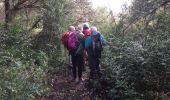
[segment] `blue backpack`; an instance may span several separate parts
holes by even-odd
[[[96,33],[98,34],[92,35],[92,42],[91,46],[93,50],[94,53],[99,52],[101,52],[103,49],[102,43],[100,37],[101,36],[100,33]]]
[[[93,34],[91,34],[91,36],[87,38],[85,44],[85,48],[90,50],[91,51],[93,55],[98,56],[96,55],[101,55],[102,49],[103,51],[103,46],[101,40],[101,34],[97,32]]]

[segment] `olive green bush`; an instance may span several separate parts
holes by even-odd
[[[103,68],[102,72],[103,74],[101,78],[95,80],[89,81],[89,86],[95,95],[96,95],[100,98],[108,100],[153,100],[157,99],[162,100],[164,97],[170,90],[169,86],[170,84],[169,77],[170,79],[170,54],[169,50],[170,48],[169,31],[170,33],[169,26],[170,18],[168,14],[164,13],[158,13],[155,17],[151,24],[144,28],[142,27],[137,29],[135,28],[127,31],[124,35],[118,34],[116,30],[114,30],[115,33],[110,36],[112,42],[117,48],[110,47],[106,47],[103,53],[102,62]],[[121,31],[120,25],[121,27],[122,22],[120,21],[115,28]],[[130,33],[133,31],[134,33]]]
[[[1,77],[0,84],[0,99],[3,100],[28,100],[35,99],[39,97],[47,95],[47,93],[49,89],[47,82],[47,78],[46,74],[48,70],[48,65],[47,67],[48,62],[48,58],[46,54],[44,52],[40,51],[35,51],[32,49],[32,45],[30,41],[32,39],[27,37],[29,37],[25,29],[24,31],[21,26],[11,26],[10,30],[6,31],[4,31],[2,27],[1,30],[1,35],[5,37],[1,40],[0,51],[0,79]]]

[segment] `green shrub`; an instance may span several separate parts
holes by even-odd
[[[170,91],[169,87],[170,83],[169,79],[170,77],[170,55],[169,48],[170,50],[169,29],[169,17],[166,15],[161,13],[156,16],[155,20],[158,20],[158,23],[151,25],[146,28],[142,29],[135,29],[134,33],[127,33],[122,36],[121,34],[112,35],[112,39],[113,45],[117,47],[116,49],[111,47],[111,48],[106,47],[102,58],[103,72],[102,70],[103,75],[101,79],[95,80],[95,82],[89,82],[89,86],[95,95],[96,95],[100,98],[110,100],[149,100],[162,99],[164,94]],[[115,29],[119,29],[119,24],[117,25]]]
[[[48,69],[48,58],[46,54],[44,52],[40,51],[35,51],[31,49],[32,45],[30,42],[31,38],[26,38],[24,37],[29,37],[23,29],[19,27],[11,27],[11,30],[4,33],[2,34],[7,34],[5,38],[2,42],[0,46],[0,79],[1,77],[0,84],[0,96],[1,100],[28,100],[35,99],[38,97],[45,96],[49,90],[49,88],[47,82],[47,74],[46,76]],[[22,35],[24,34],[25,36]]]

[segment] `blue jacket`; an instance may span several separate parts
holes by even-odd
[[[85,47],[86,49],[89,48],[89,47],[92,42],[92,36],[98,34],[99,33],[100,35],[100,39],[103,45],[106,45],[108,42],[107,41],[102,34],[98,32],[92,32],[91,36],[88,37],[85,42]]]

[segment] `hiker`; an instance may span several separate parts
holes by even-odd
[[[77,78],[78,77],[78,83],[82,82],[83,81],[82,76],[83,61],[84,51],[85,40],[84,39],[84,34],[82,33],[80,28],[77,28],[76,31],[70,33],[69,35],[68,42],[68,47],[72,58],[72,62],[73,68],[72,66],[73,79],[70,81],[75,82]],[[78,75],[77,74],[78,71]]]
[[[84,23],[83,26],[83,33],[86,40],[91,34],[91,31],[88,23]]]
[[[101,77],[100,67],[99,67],[101,55],[103,49],[103,45],[107,44],[107,41],[106,41],[101,33],[97,31],[97,29],[94,25],[92,28],[91,26],[91,31],[92,31],[91,35],[86,39],[85,44],[85,48],[87,49],[88,57],[89,64],[90,70],[90,78],[94,79],[97,74],[97,77]]]
[[[84,23],[83,26],[83,32],[85,40],[91,35],[91,30],[88,23]],[[84,56],[84,62],[86,66],[88,63],[88,57],[87,50],[85,50],[84,53],[85,53]],[[85,71],[85,66],[83,70]]]
[[[68,37],[70,33],[75,31],[75,27],[73,26],[69,26],[68,31],[63,33],[62,38],[61,36],[61,41],[65,48],[67,48],[68,52],[69,51],[68,44]],[[68,55],[69,57],[69,66],[67,67],[71,68],[72,66],[71,58],[70,51]]]

